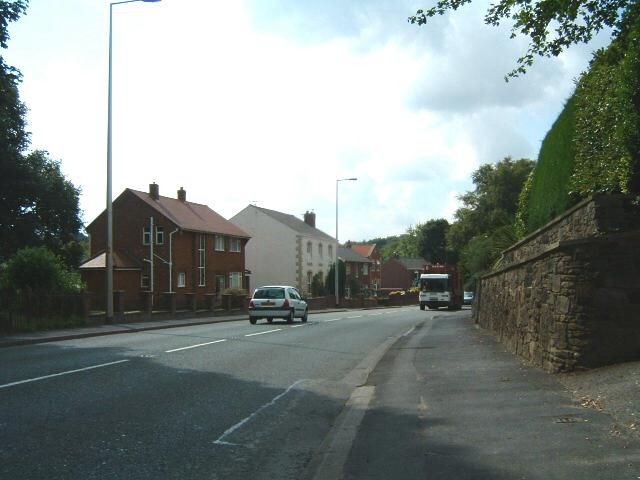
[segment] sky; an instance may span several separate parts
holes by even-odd
[[[187,191],[187,200],[207,205],[228,219],[250,204],[302,217],[305,211],[315,211],[318,228],[336,237],[336,184],[338,188],[339,241],[359,241],[405,233],[408,227],[441,217],[452,221],[459,195],[474,188],[470,175],[483,164],[497,162],[506,157],[536,159],[541,142],[574,89],[575,80],[587,67],[593,51],[608,44],[608,35],[602,33],[589,44],[574,47],[556,59],[539,59],[525,76],[505,83],[504,76],[516,66],[517,58],[526,52],[526,38],[509,39],[509,24],[491,28],[482,22],[487,3],[478,1],[420,27],[408,24],[407,17],[434,1],[374,0],[164,0],[153,3],[135,2],[113,6],[113,199],[129,188],[148,192],[149,183],[158,183],[161,195],[174,197],[181,186]],[[109,2],[101,0],[31,0],[26,15],[10,25],[8,49],[2,52],[6,62],[22,71],[21,98],[29,110],[27,117],[32,149],[43,149],[60,162],[64,175],[81,190],[80,205],[85,225],[106,208]],[[353,176],[358,181],[335,182]]]

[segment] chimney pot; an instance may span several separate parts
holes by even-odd
[[[159,185],[154,182],[155,183],[149,184],[149,194],[151,198],[155,200],[159,200]]]
[[[182,188],[184,187],[180,187],[180,188],[177,192],[177,196],[178,200],[185,202],[186,200],[186,191]]]

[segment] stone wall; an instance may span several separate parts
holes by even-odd
[[[634,198],[620,195],[594,197],[581,203],[504,252],[501,269],[480,279],[473,315],[477,323],[494,332],[508,349],[550,372],[557,372],[596,367],[622,361],[640,358],[640,208]]]

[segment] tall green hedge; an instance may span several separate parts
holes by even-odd
[[[518,215],[520,233],[528,233],[540,227],[578,201],[595,193],[619,192],[640,194],[640,6],[636,4],[629,8],[623,26],[610,46],[596,53],[587,72],[583,73],[577,83],[575,92],[548,133],[542,144],[536,168],[521,197]]]

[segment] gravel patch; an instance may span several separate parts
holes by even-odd
[[[640,438],[640,361],[607,366],[587,371],[555,375],[557,379],[570,391],[577,402],[584,407],[598,410],[611,415],[615,422],[611,434]]]

